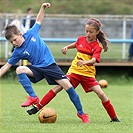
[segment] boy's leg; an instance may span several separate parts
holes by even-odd
[[[88,123],[90,122],[87,115],[83,113],[85,112],[82,111],[82,106],[80,102],[79,96],[78,95],[75,91],[73,87],[72,87],[67,90],[66,91],[68,94],[71,100],[76,108],[78,113],[77,114],[79,118],[81,118],[83,123]],[[34,106],[33,107],[33,108],[28,109],[27,112],[29,115],[35,114],[43,107],[51,101],[56,95],[56,94],[57,93],[61,90],[56,91],[56,93],[54,92],[55,91],[51,90],[45,95],[44,96],[40,102]],[[58,87],[62,89],[61,86],[56,86]]]
[[[73,103],[77,110],[78,114],[83,115],[81,114],[85,114],[84,113],[82,109],[82,106],[78,95],[75,91],[73,87],[72,87],[67,90],[66,91],[68,94],[70,99]]]
[[[70,88],[67,90],[66,91],[68,94],[70,99],[73,103],[77,110],[77,115],[80,119],[81,117],[82,122],[85,123],[89,123],[90,121],[88,117],[88,115],[83,112],[82,107],[79,96],[78,95],[72,86],[71,88]]]
[[[39,101],[39,99],[36,95],[31,85],[31,83],[29,79],[25,73],[22,73],[18,74],[19,81],[27,93],[29,94],[28,99],[27,101],[21,104],[22,107],[26,107],[31,105],[34,104],[38,103]]]

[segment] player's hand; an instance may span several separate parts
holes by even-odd
[[[65,54],[66,54],[68,49],[69,48],[65,47],[63,48],[62,49],[62,53]]]
[[[82,67],[80,66],[84,65],[85,62],[83,60],[80,60],[76,63],[78,64],[76,65]]]
[[[52,5],[49,3],[44,3],[41,5],[45,8],[48,8]]]

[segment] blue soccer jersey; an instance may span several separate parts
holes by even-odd
[[[55,62],[54,58],[46,44],[40,37],[38,31],[39,33],[40,25],[36,23],[35,24],[29,31],[28,29],[28,32],[23,35],[23,36],[25,40],[23,44],[22,43],[21,47],[16,47],[14,50],[14,51],[8,61],[8,63],[12,65],[16,65],[16,64],[20,59],[24,60],[28,60],[33,66],[38,67],[45,67],[50,65]]]

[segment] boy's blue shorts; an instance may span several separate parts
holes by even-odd
[[[32,66],[28,65],[27,67],[33,72],[34,76],[35,77],[32,77],[28,76],[31,82],[36,83],[45,78],[47,81],[49,85],[56,85],[59,83],[55,82],[55,80],[66,79],[67,79],[66,75],[64,73],[60,68],[59,66],[58,66],[54,63],[46,67],[43,67],[39,68]]]

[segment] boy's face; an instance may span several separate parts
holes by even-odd
[[[13,34],[11,38],[9,40],[12,44],[12,45],[16,47],[20,47],[24,41],[24,39],[22,35],[22,34],[17,35]]]

